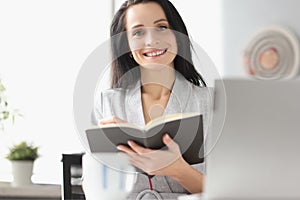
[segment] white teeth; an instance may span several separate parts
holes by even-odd
[[[157,56],[162,54],[166,51],[165,50],[161,50],[161,51],[152,52],[150,53],[146,53],[146,56],[151,57]]]

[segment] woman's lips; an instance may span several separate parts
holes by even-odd
[[[152,58],[150,57],[157,57],[162,55],[166,53],[168,49],[167,48],[165,49],[160,49],[154,50],[147,52],[143,53],[144,56]]]

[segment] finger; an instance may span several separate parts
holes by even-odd
[[[140,169],[145,170],[143,168],[143,164],[141,162],[134,159],[130,159],[129,162],[130,160],[130,164]]]
[[[153,150],[145,148],[139,145],[132,141],[128,141],[128,145],[137,153],[141,155],[142,154],[144,154],[152,152]]]
[[[146,164],[145,166],[145,163],[135,160],[130,160],[130,163],[134,166],[140,169],[146,173],[150,175],[155,175],[157,171],[149,168]]]
[[[149,159],[144,157],[137,154],[133,154],[129,155],[129,160],[132,165],[133,163],[135,167],[136,166],[140,168],[145,169],[145,168],[149,163]]]
[[[112,116],[112,118],[108,119],[104,119],[99,122],[100,125],[110,124],[115,123],[125,123],[126,121],[122,119],[120,119],[120,118],[116,116]]]
[[[167,134],[166,133],[163,137],[163,143],[167,146],[169,150],[174,152],[175,151],[177,152],[179,149],[179,147],[177,143]]]
[[[112,119],[108,119],[110,120],[103,120],[98,123],[101,125],[110,124],[114,124],[117,122]]]
[[[139,166],[143,165],[141,164],[145,162],[145,158],[141,156],[134,152],[135,151],[130,150],[130,148],[126,147],[128,148],[120,148],[120,149],[123,153],[127,153],[126,154],[129,158],[130,163],[132,163],[134,161],[135,163],[139,163]]]
[[[117,148],[119,150],[125,152],[129,154],[136,154],[136,152],[132,149],[129,147],[125,145],[118,145]]]
[[[112,119],[117,123],[125,123],[126,121],[115,116],[114,115]]]
[[[149,164],[149,159],[141,156],[137,154],[135,155],[134,155],[131,157],[130,157],[129,161],[133,164],[141,169],[146,170],[148,168]]]
[[[136,152],[131,149],[131,148],[124,145],[118,145],[117,148],[119,150],[128,154],[128,155],[131,159],[138,160],[142,162],[146,162],[148,159],[148,158],[142,155],[137,154]]]

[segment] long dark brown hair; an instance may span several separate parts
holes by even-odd
[[[132,58],[126,34],[121,34],[126,32],[126,12],[128,8],[134,5],[142,3],[155,2],[159,4],[164,11],[168,21],[172,30],[176,31],[185,35],[185,39],[179,38],[178,34],[175,34],[178,48],[178,52],[174,60],[174,66],[176,71],[181,73],[186,79],[195,85],[198,86],[206,87],[206,84],[201,75],[197,71],[194,66],[192,60],[191,49],[192,47],[186,27],[180,15],[172,3],[167,0],[126,0],[122,5],[115,15],[112,21],[110,32],[111,39],[112,57],[112,79],[111,86],[112,88],[123,87],[123,83],[120,80],[125,73],[140,65]],[[126,84],[129,84],[128,81],[132,83],[136,82],[139,76],[136,70],[131,70],[135,73],[128,79]]]

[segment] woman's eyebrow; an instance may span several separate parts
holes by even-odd
[[[163,19],[159,19],[153,22],[154,24],[158,23],[162,21],[164,21],[168,22],[167,19],[161,18]]]
[[[139,24],[132,26],[131,29],[133,29],[144,26],[143,24]]]
[[[165,19],[164,18],[156,20],[152,23],[154,24],[158,23],[162,21],[169,22]],[[139,24],[132,26],[131,29],[134,29],[139,27],[143,27],[145,25],[141,24]]]

